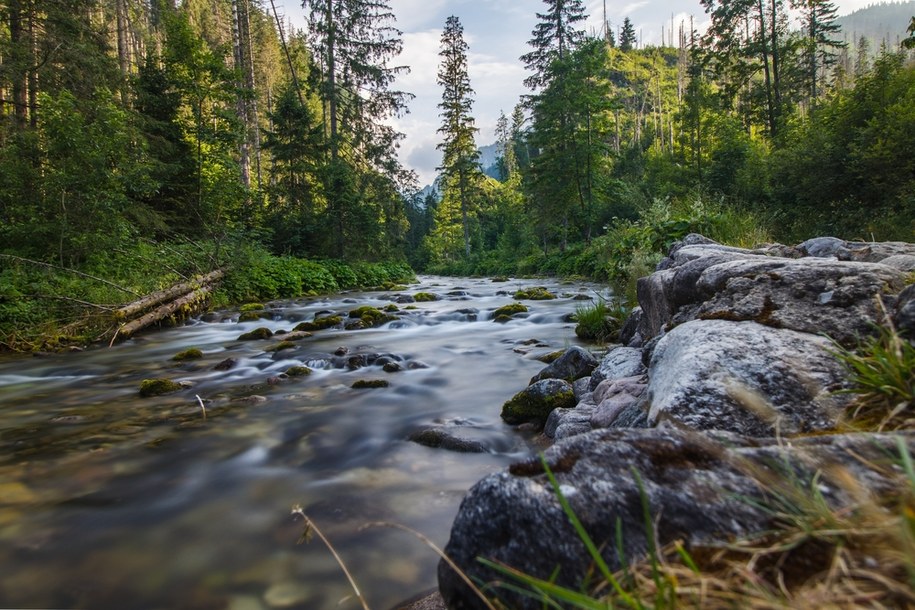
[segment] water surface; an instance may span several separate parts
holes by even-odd
[[[281,607],[306,609],[359,608],[334,560],[317,539],[297,545],[304,526],[289,513],[300,504],[339,551],[375,610],[435,586],[436,555],[416,539],[399,530],[363,526],[379,520],[407,525],[443,546],[462,496],[474,482],[535,450],[534,441],[499,420],[500,406],[544,366],[536,357],[577,343],[567,315],[598,287],[553,282],[425,277],[401,292],[363,292],[269,303],[269,319],[238,323],[238,311],[217,312],[178,328],[148,332],[122,345],[44,358],[4,358],[0,368],[0,608],[224,608],[254,610]],[[271,352],[283,336],[259,341],[237,341],[239,334],[261,326],[288,332],[299,322],[365,305],[384,307],[395,299],[423,291],[442,297],[437,301],[398,305],[397,319],[376,329],[319,331],[286,350]],[[487,453],[467,454],[420,446],[407,439],[416,430],[438,427],[487,447]],[[512,302],[514,290],[542,284],[561,297],[552,301],[525,301],[531,312],[504,324],[492,322],[492,310]],[[187,389],[161,397],[139,398],[140,380],[162,376],[188,385]],[[203,359],[175,364],[171,356],[188,347],[201,348]],[[357,390],[351,387],[356,380],[388,380],[388,388]],[[283,375],[291,366],[310,366],[312,375],[294,378]],[[382,362],[396,362],[402,371],[384,372]],[[215,368],[229,357],[236,362],[228,371]]]

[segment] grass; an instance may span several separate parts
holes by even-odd
[[[844,391],[856,397],[845,413],[852,427],[881,430],[912,429],[915,424],[915,345],[901,337],[889,322],[887,326],[878,327],[876,335],[865,340],[854,350],[837,347],[834,353],[849,371],[850,388]]]
[[[598,300],[590,304],[576,306],[575,317],[577,324],[575,330],[576,336],[582,339],[603,343],[614,341],[619,336],[619,331],[629,312],[622,300],[615,298],[607,300],[598,295]]]

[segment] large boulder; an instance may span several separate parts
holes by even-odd
[[[670,429],[646,430],[601,430],[573,437],[548,449],[544,456],[566,499],[612,571],[621,568],[617,548],[631,561],[646,555],[646,529],[654,526],[659,546],[681,539],[689,549],[770,529],[774,513],[766,510],[774,497],[798,501],[808,497],[814,480],[824,501],[832,507],[850,507],[865,493],[885,494],[901,485],[887,465],[897,453],[895,436],[870,434],[797,438],[789,446],[777,439],[746,440],[733,434],[706,435]],[[538,458],[531,458],[477,483],[463,500],[444,551],[469,578],[483,584],[506,580],[505,576],[481,564],[480,557],[505,564],[523,572],[577,590],[591,574],[592,561],[563,510]],[[453,610],[485,608],[444,560],[439,565],[439,587],[447,606]],[[502,587],[492,590],[508,608],[540,609],[538,602]],[[855,485],[830,480],[827,472],[840,472],[858,481]],[[647,503],[653,521],[646,524],[642,503]],[[906,437],[910,453],[915,447],[912,437]]]
[[[654,351],[649,369],[649,400],[651,405],[648,420],[653,425],[667,418],[697,430],[719,429],[755,437],[827,430],[835,427],[848,396],[834,393],[843,388],[847,373],[832,353],[833,346],[829,340],[812,334],[770,328],[754,322],[713,321],[691,321],[673,329],[660,340]]]

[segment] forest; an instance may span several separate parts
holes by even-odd
[[[840,29],[835,4],[825,0],[703,1],[708,30],[685,23],[661,46],[641,46],[628,18],[618,31],[585,32],[582,0],[545,0],[522,61],[528,70],[527,94],[499,120],[497,178],[484,174],[479,162],[480,135],[473,116],[474,89],[467,72],[469,47],[457,16],[442,24],[438,85],[442,88],[438,193],[422,195],[414,173],[397,159],[399,134],[389,125],[407,109],[411,94],[395,89],[402,34],[387,0],[328,0],[305,5],[308,28],[298,30],[283,22],[272,1],[248,0],[63,0],[8,0],[0,10],[0,348],[41,348],[36,336],[72,339],[92,316],[106,315],[119,304],[197,273],[228,269],[215,304],[284,297],[395,280],[412,271],[451,274],[579,275],[609,282],[623,295],[632,278],[651,268],[669,243],[693,230],[729,243],[793,241],[824,234],[869,240],[912,240],[915,224],[915,16],[897,41],[850,40]]]

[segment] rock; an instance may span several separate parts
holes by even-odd
[[[636,338],[641,321],[642,311],[641,307],[634,307],[627,318],[623,323],[619,331],[618,340],[620,344],[627,346],[638,347],[638,345],[631,345]]]
[[[915,341],[915,283],[907,287],[898,295],[893,312],[893,323],[898,332],[912,341]]]
[[[651,407],[647,420],[653,425],[668,418],[697,430],[720,429],[756,437],[833,429],[849,396],[833,394],[843,388],[847,373],[831,352],[833,345],[823,337],[794,331],[773,329],[753,322],[693,321],[677,327],[664,336],[655,348],[649,369],[649,395]]]
[[[892,493],[902,483],[886,464],[897,452],[894,436],[870,434],[797,438],[789,445],[778,439],[746,440],[732,434],[707,435],[683,430],[600,430],[567,439],[546,450],[545,458],[568,502],[613,572],[620,568],[617,544],[630,562],[645,556],[647,546],[646,527],[654,527],[659,548],[680,539],[689,550],[764,531],[773,525],[773,513],[765,509],[775,496],[799,503],[809,495],[814,480],[825,503],[835,508],[854,506],[863,489],[874,494]],[[529,574],[579,591],[586,577],[594,584],[593,563],[561,507],[537,457],[480,480],[464,498],[453,525],[445,552],[469,578],[482,584],[506,579],[480,562],[479,557],[504,564]],[[444,560],[439,565],[439,588],[448,608],[454,610],[484,607]],[[505,607],[534,610],[542,605],[527,597],[497,586],[494,590]],[[828,474],[838,467],[858,481],[862,488],[831,480]],[[653,521],[647,526],[643,516],[643,497]],[[910,453],[915,447],[912,436],[907,437]]]
[[[590,389],[594,391],[602,381],[639,376],[644,374],[647,370],[643,360],[642,350],[630,347],[619,347],[608,352],[591,376]]]
[[[915,271],[915,255],[907,254],[897,254],[878,261],[884,265],[889,266],[904,272],[911,272]]]
[[[421,595],[396,605],[392,610],[447,610],[443,600],[438,592],[434,592]]]
[[[164,378],[143,379],[140,384],[139,393],[141,397],[153,397],[176,392],[182,390],[185,386],[180,383]]]
[[[441,300],[440,296],[432,293],[424,292],[419,292],[414,295],[413,298],[415,302],[432,302],[436,301]]]
[[[311,375],[313,371],[309,367],[301,366],[293,366],[285,371],[285,375],[292,377],[302,377]]]
[[[311,322],[303,322],[297,325],[293,330],[297,332],[312,332],[334,327],[341,326],[343,323],[343,317],[336,315],[332,315],[325,317],[317,318]]]
[[[301,583],[296,581],[285,581],[271,585],[264,595],[264,599],[270,607],[277,608],[286,608],[299,606],[308,600],[311,595],[311,592],[308,587]]]
[[[555,379],[545,379],[534,383],[518,393],[503,405],[501,415],[502,419],[510,424],[518,424],[526,422],[545,422],[553,408],[572,408],[575,404],[574,392],[571,384],[567,381]]]
[[[542,286],[519,290],[514,293],[513,298],[520,300],[552,300],[557,297]]]
[[[577,346],[573,346],[568,349],[559,357],[533,377],[529,382],[532,384],[543,379],[561,379],[571,382],[590,375],[598,365],[598,361],[589,351]]]
[[[595,404],[581,401],[575,408],[558,408],[551,411],[543,430],[543,434],[548,438],[559,440],[592,431],[591,419],[595,409]]]
[[[382,365],[382,369],[387,373],[395,373],[403,371],[403,367],[401,364],[391,361],[393,362],[387,362]]]
[[[361,321],[365,328],[377,327],[396,319],[396,317],[383,312],[376,308],[368,306],[363,306],[350,311],[348,315],[350,319],[357,319]],[[348,330],[351,325],[347,325]]]
[[[708,267],[696,281],[696,292],[708,296],[696,311],[674,316],[674,322],[695,318],[739,321],[751,320],[776,328],[785,328],[813,334],[823,333],[847,346],[856,343],[859,338],[873,333],[873,327],[883,316],[875,297],[889,293],[895,293],[902,289],[904,276],[900,271],[880,264],[843,262],[816,259],[796,260],[774,258],[767,260],[748,260],[727,262]]]
[[[263,340],[271,338],[273,336],[273,332],[269,329],[265,327],[259,327],[251,331],[240,335],[237,340],[241,341],[258,340]]]
[[[188,360],[201,359],[203,355],[202,351],[198,348],[188,348],[176,354],[172,357],[172,360],[178,362],[183,362]]]
[[[826,258],[833,257],[839,258],[842,260],[849,260],[850,254],[845,241],[834,237],[817,237],[806,241],[798,245],[796,248],[806,256],[813,257],[822,257]]]
[[[214,370],[223,371],[227,371],[233,369],[237,364],[237,359],[229,357],[223,360],[214,366]]]
[[[527,312],[528,308],[524,305],[520,303],[514,303],[498,308],[493,313],[493,321],[498,322],[502,322],[510,320],[514,315]]]
[[[358,380],[350,386],[354,389],[371,389],[384,388],[389,387],[390,383],[386,380]]]
[[[438,448],[461,453],[483,453],[487,452],[486,448],[478,441],[460,438],[448,432],[441,427],[421,429],[409,435],[409,440],[421,445],[432,448]]]
[[[592,401],[597,405],[591,418],[590,423],[592,428],[610,428],[623,413],[641,403],[641,399],[645,395],[648,385],[644,376],[639,376],[602,381],[593,393]]]

